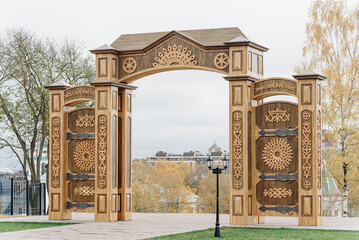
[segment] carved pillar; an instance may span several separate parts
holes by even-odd
[[[95,131],[96,135],[95,140],[95,156],[95,221],[105,221],[103,222],[117,221],[117,191],[118,175],[117,171],[118,155],[117,148],[118,138],[117,121],[118,113],[117,109],[118,99],[118,90],[117,83],[112,81],[95,81],[90,84],[95,86],[95,112],[96,126]]]
[[[67,123],[63,120],[65,119],[64,106],[64,90],[71,86],[61,80],[46,87],[50,92],[49,127],[49,179],[49,220],[70,220],[72,216],[70,211],[66,207],[66,165],[64,150],[67,144],[66,139],[66,129]]]
[[[253,165],[252,161],[251,126],[252,121],[251,118],[255,115],[251,111],[252,98],[251,97],[251,91],[252,83],[257,80],[263,78],[263,55],[268,49],[249,40],[243,37],[239,37],[225,43],[229,48],[229,76],[224,77],[229,83],[229,117],[230,129],[229,133],[230,145],[230,174],[231,178],[230,189],[230,224],[235,225],[243,225],[259,223],[260,218],[253,215],[254,211],[252,206],[255,199],[253,193],[255,193],[251,178],[252,178]]]
[[[321,81],[327,78],[310,70],[297,75],[293,75],[294,78],[298,80],[298,115],[300,128],[301,130],[299,134],[299,170],[300,168],[299,175],[299,225],[308,226],[315,226],[322,225],[322,203],[321,174],[321,165],[322,161],[321,154]]]
[[[131,186],[132,172],[132,128],[132,90],[137,88],[129,85],[123,84],[122,83],[122,87],[119,87],[118,104],[118,123],[119,137],[118,150],[119,160],[118,169],[119,173],[118,192],[118,203],[119,207],[118,210],[117,219],[123,221],[132,219],[132,190]]]
[[[254,198],[252,194],[253,188],[250,184],[252,184],[251,177],[252,179],[251,146],[251,123],[252,114],[250,110],[251,106],[251,90],[252,82],[257,80],[249,76],[228,76],[224,78],[229,81],[229,102],[230,106],[229,117],[230,132],[229,136],[230,142],[229,146],[230,158],[230,177],[231,175],[230,190],[231,194],[230,199],[230,224],[235,225],[241,225],[254,224],[258,223],[258,217],[253,216],[252,202]]]

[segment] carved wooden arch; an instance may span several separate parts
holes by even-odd
[[[269,49],[248,40],[242,32],[237,28],[228,28],[226,29],[215,29],[180,31],[173,31],[166,33],[151,33],[122,35],[110,46],[106,45],[90,51],[96,55],[96,80],[110,80],[128,84],[140,78],[161,72],[177,70],[199,70],[210,71],[220,73],[227,75],[232,74],[245,74],[250,67],[247,63],[247,50],[254,54],[255,53],[261,61],[261,69],[258,73],[257,77],[261,78],[263,70],[263,53]]]
[[[76,86],[68,88],[64,91],[64,106],[74,106],[81,103],[89,101],[95,101],[95,87],[88,85],[78,85],[80,86]]]
[[[286,78],[277,77],[273,77],[271,78],[266,78],[256,82],[254,84],[252,95],[254,100],[259,100],[268,97],[278,95],[288,95],[292,96],[297,97],[297,80]]]

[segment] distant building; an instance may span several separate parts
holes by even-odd
[[[220,147],[214,141],[214,144],[208,149],[208,153],[206,154],[201,153],[203,152],[198,151],[194,151],[184,152],[179,154],[175,154],[162,151],[158,151],[154,156],[148,157],[147,158],[147,162],[150,164],[155,165],[157,161],[162,160],[162,161],[177,162],[178,164],[183,163],[188,163],[192,166],[195,162],[203,164],[206,164],[207,162],[208,157],[210,156],[212,160],[220,160],[224,158],[224,156],[227,156],[227,160],[229,155],[227,151],[222,151]]]
[[[12,178],[15,173],[16,172],[14,172],[8,168],[0,168],[0,181],[9,180]]]

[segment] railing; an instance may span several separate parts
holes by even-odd
[[[28,181],[26,180],[16,180],[12,178],[11,180],[4,180],[0,181],[0,215],[46,215],[46,194],[47,196],[46,184],[35,180]]]

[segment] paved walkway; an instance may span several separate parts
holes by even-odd
[[[99,222],[93,222],[93,214],[84,214],[78,213],[73,215],[73,220],[67,222],[75,222],[80,224],[56,227],[29,230],[5,233],[0,234],[0,240],[15,239],[13,240],[22,239],[67,239],[71,240],[84,239],[94,239],[98,240],[107,239],[141,239],[163,235],[172,234],[202,229],[213,228],[215,220],[215,215],[211,214],[170,214],[140,213],[133,213],[133,221],[107,223]],[[255,227],[278,228],[282,227],[287,228],[302,228],[325,229],[350,230],[359,230],[359,218],[323,218],[323,226],[315,227],[299,227],[297,218],[269,217],[265,218],[266,223],[258,225],[250,225],[250,227]],[[0,221],[6,221],[47,222],[47,216],[37,216],[33,217],[25,217],[5,219],[0,219]],[[220,215],[221,226],[229,226],[229,215]],[[50,221],[54,223],[60,221]]]

